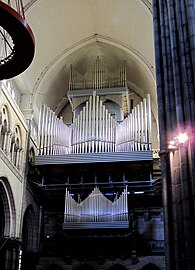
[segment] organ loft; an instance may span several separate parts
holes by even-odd
[[[0,0],[0,270],[195,270],[195,83],[195,0],[123,0],[92,1],[88,0],[63,1]]]
[[[43,104],[40,111],[38,123],[38,146],[34,165],[28,176],[28,180],[32,188],[37,194],[37,198],[41,206],[44,223],[43,234],[41,242],[42,252],[48,254],[52,253],[65,259],[66,263],[71,264],[74,259],[84,261],[97,261],[101,266],[109,259],[116,258],[126,260],[130,260],[132,264],[137,264],[141,255],[146,254],[155,254],[163,258],[164,248],[163,214],[162,209],[160,165],[158,155],[155,162],[151,139],[152,118],[150,97],[149,93],[139,102],[135,102],[130,93],[126,81],[126,64],[125,60],[116,70],[111,72],[98,56],[96,61],[85,74],[81,74],[71,65],[70,70],[68,98],[72,107],[72,123],[64,124],[62,116],[58,117],[49,107]]]

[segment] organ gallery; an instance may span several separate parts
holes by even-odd
[[[60,248],[55,248],[60,255],[65,248],[65,260],[72,262],[72,256],[85,260],[97,260],[101,258],[100,264],[104,264],[112,256],[131,260],[132,252],[153,252],[153,248],[160,253],[164,253],[163,238],[163,217],[161,197],[160,193],[162,186],[160,178],[153,174],[153,158],[151,138],[151,104],[149,93],[137,104],[131,103],[129,99],[129,90],[126,83],[126,66],[125,62],[111,74],[101,59],[97,57],[95,62],[83,76],[70,65],[69,88],[68,96],[72,107],[72,123],[68,125],[63,123],[63,117],[58,117],[47,105],[42,105],[39,116],[38,127],[38,151],[34,161],[42,178],[37,182],[32,179],[32,184],[35,188],[38,184],[44,195],[50,198],[54,205],[59,204],[59,197],[63,202],[62,206],[58,205],[61,217],[61,224],[58,224],[59,230],[54,232],[49,224],[45,231],[45,241],[55,242],[57,237],[61,238]],[[157,235],[154,228],[152,238],[145,232],[145,239],[137,241],[137,227],[148,226],[161,226],[161,236]],[[149,201],[146,209],[139,209],[145,198]],[[53,206],[46,205],[49,220]],[[85,241],[86,245],[79,251],[80,241]],[[140,224],[143,217],[145,226]],[[135,264],[139,261],[136,254]],[[147,222],[144,215],[148,215]],[[140,242],[144,241],[143,247]]]
[[[170,0],[92,0],[57,1],[51,0],[0,0],[0,270],[191,270],[195,269],[194,245],[195,241],[195,173],[194,151],[195,111],[195,16],[195,0],[174,1]]]

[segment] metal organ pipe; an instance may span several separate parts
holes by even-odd
[[[85,142],[85,153],[89,152],[88,151],[88,144],[87,139],[88,141],[88,137],[89,127],[88,129],[89,125],[89,120],[88,116],[89,112],[89,103],[87,100],[86,105],[86,123],[85,121],[86,125]]]
[[[73,90],[84,89],[97,89],[106,88],[110,86],[123,87],[127,86],[126,85],[126,61],[115,71],[112,74],[107,68],[107,67],[102,60],[98,57],[97,58],[94,65],[90,67],[90,69],[83,75],[79,73],[76,69],[74,69],[72,65],[70,66],[69,87],[69,91]]]
[[[92,121],[92,130],[91,134],[92,146],[92,153],[94,153],[95,136],[95,117],[96,105],[95,107],[96,103],[95,101],[96,99],[96,93],[94,90],[93,94],[92,105],[92,113],[91,117]]]
[[[151,118],[151,103],[150,96],[151,95],[147,94],[147,105],[148,103],[147,109],[148,119],[147,117],[148,123],[148,136],[149,148],[151,151],[151,123],[152,125]]]
[[[43,105],[40,112],[38,126],[38,155],[59,155],[73,153],[86,153],[124,151],[136,151],[151,150],[151,110],[150,97],[149,95],[132,110],[131,114],[121,123],[117,123],[105,107],[102,102],[96,94],[96,91],[93,91],[93,96],[89,96],[89,101],[86,102],[86,105],[80,113],[74,120],[73,124],[69,127],[64,124],[62,117],[58,118],[47,106]]]
[[[83,114],[82,129],[82,140],[81,138],[82,142],[82,150],[81,148],[82,153],[85,153],[85,136],[86,128],[85,130],[86,126],[86,122],[85,124],[86,116],[86,107],[84,107],[83,110]]]
[[[151,150],[151,111],[150,96],[148,93],[147,98],[142,99],[144,100],[134,108],[131,113],[122,123],[117,125],[116,130],[116,151],[132,151]]]
[[[95,128],[96,132],[95,133],[95,151],[96,153],[100,151],[97,150],[99,150],[98,145],[99,147],[99,122],[100,124],[99,115],[99,96],[97,96],[96,99],[96,110],[95,114],[96,112],[95,121],[95,126],[96,124]]]
[[[88,136],[88,142],[89,140],[88,151],[90,154],[91,150],[91,138],[92,140],[91,135],[91,130],[92,130],[91,126],[92,118],[91,120],[92,108],[92,98],[90,95],[89,102],[89,121]]]
[[[39,117],[38,132],[38,154],[41,155],[45,155],[66,154],[70,153],[70,141],[71,129],[64,124],[63,121],[62,116],[60,119],[56,116],[54,112],[49,109],[50,108],[45,105],[43,105],[41,109]]]
[[[73,145],[72,149],[73,153],[84,153],[107,152],[113,151],[115,143],[115,141],[113,141],[115,132],[116,122],[102,103],[102,102],[96,94],[96,91],[93,91],[93,96],[89,96],[89,101],[86,102],[86,105],[75,120],[72,126],[72,145]],[[81,146],[84,145],[84,147]]]
[[[112,202],[103,195],[100,191],[98,187],[95,187],[88,197],[83,201],[77,203],[70,195],[69,191],[66,188],[65,198],[64,222],[90,222],[95,223],[99,222],[122,221],[128,221],[128,212],[127,189],[127,185],[119,197],[120,198],[115,198],[114,202]]]

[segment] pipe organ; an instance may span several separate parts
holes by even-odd
[[[126,85],[126,64],[125,60],[124,63],[115,71],[113,73],[109,71],[105,63],[98,57],[97,58],[94,65],[83,75],[79,73],[72,65],[70,69],[69,87],[69,91],[75,90],[92,89],[98,89],[114,87],[125,87]]]
[[[82,224],[91,223],[100,223],[107,222],[112,223],[112,222],[116,225],[117,221],[126,224],[128,223],[128,213],[127,190],[127,185],[119,197],[119,198],[116,197],[113,202],[106,198],[101,192],[98,187],[95,187],[91,193],[86,199],[81,202],[76,202],[67,189],[66,188],[65,199],[64,224],[64,228],[69,226],[70,223],[84,223]]]
[[[68,97],[72,99],[71,104],[78,104],[73,106],[74,117],[72,125],[69,127],[64,124],[62,117],[58,118],[52,110],[44,105],[41,110],[39,118],[38,129],[38,155],[58,155],[88,153],[115,152],[151,150],[151,111],[150,98],[149,94],[134,108],[130,114],[129,98],[128,89],[126,85],[126,61],[115,71],[111,73],[104,62],[98,56],[94,64],[84,75],[80,74],[71,64],[69,83],[69,92]],[[125,118],[120,124],[116,121],[103,103],[110,94],[112,101],[115,96],[116,103],[123,110]],[[84,100],[80,97],[85,97],[86,103],[79,112],[75,114],[76,109]]]
[[[88,100],[78,116],[74,120],[71,126],[69,127],[64,124],[62,118],[58,118],[53,111],[44,105],[42,108],[39,119],[38,132],[39,137],[38,140],[38,151],[39,155],[59,155],[85,153],[117,152],[126,151],[134,151],[151,150],[151,112],[150,97],[149,95],[133,109],[131,113],[123,122],[119,123],[114,119],[103,104],[99,96],[93,90],[93,94]]]
[[[38,129],[38,154],[41,155],[61,155],[68,154],[70,153],[71,137],[71,129],[63,123],[63,120],[61,116],[59,119],[51,109],[45,105],[43,105],[40,112],[39,116]]]
[[[86,105],[75,120],[71,127],[72,133],[72,153],[109,152],[115,152],[115,132],[116,122],[102,103],[102,99],[101,101],[94,90],[93,95],[89,97],[89,101],[86,102]]]
[[[145,99],[136,106],[125,120],[121,123],[116,125],[116,151],[133,151],[152,150],[151,143],[151,111],[150,98],[149,93]]]

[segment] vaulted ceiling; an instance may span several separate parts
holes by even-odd
[[[34,58],[30,66],[20,75],[14,78],[14,80],[20,89],[22,94],[22,106],[26,109],[33,109],[36,113],[41,103],[45,103],[53,110],[58,110],[64,100],[63,106],[66,106],[68,102],[67,97],[70,67],[71,63],[80,73],[84,74],[94,62],[98,56],[102,59],[110,70],[113,71],[119,67],[124,60],[126,60],[127,66],[127,74],[128,86],[131,94],[135,94],[142,98],[148,93],[151,93],[153,115],[156,119],[157,111],[155,77],[155,72],[154,49],[151,0],[56,0],[23,0],[26,19],[33,32],[35,39],[35,53]]]

